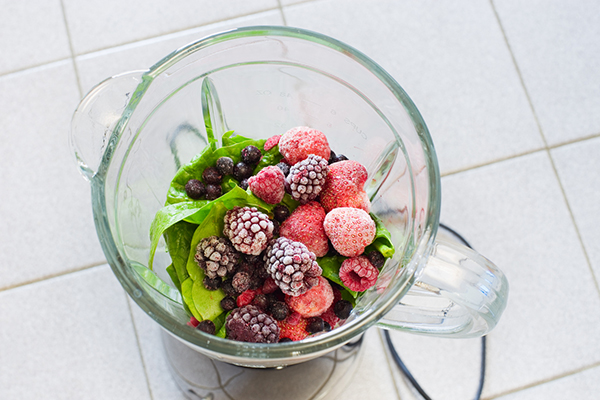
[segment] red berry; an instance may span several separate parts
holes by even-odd
[[[258,172],[258,174],[249,178],[248,183],[249,187],[253,194],[270,204],[276,204],[282,201],[285,191],[285,177],[282,171],[277,166],[268,166]]]
[[[291,309],[306,318],[320,315],[328,309],[333,302],[334,295],[331,286],[327,280],[320,275],[318,284],[314,286],[302,295],[296,296],[286,296],[286,302]]]
[[[364,189],[364,185],[367,180],[368,176],[366,169],[363,165],[355,161],[349,160],[334,163],[330,165],[327,178],[320,194],[320,200],[323,207],[328,212],[337,207],[352,207],[362,209],[368,213],[370,210],[370,202]]]
[[[369,261],[367,257],[362,256],[350,258],[345,260],[342,264],[339,271],[339,276],[343,283],[348,289],[359,292],[366,290],[375,285],[379,272]]]
[[[330,148],[327,139],[323,133],[317,130],[306,127],[297,127],[289,130],[282,136],[279,142],[279,151],[291,166],[307,158],[310,153],[321,157],[327,161],[330,156]]]
[[[275,292],[279,287],[276,283],[273,278],[269,277],[264,281],[264,283],[262,289],[262,293],[269,294]]]
[[[187,324],[189,326],[196,328],[200,322],[193,316],[192,317],[191,315],[190,320]]]
[[[324,210],[319,203],[313,201],[304,205],[300,205],[282,224],[280,228],[280,235],[294,241],[303,243],[308,249],[314,253],[316,257],[322,257],[326,255],[329,250],[328,239],[323,227],[323,223],[326,215]]]
[[[361,209],[348,207],[334,208],[326,215],[323,226],[326,233],[331,241],[334,248],[342,255],[348,257],[354,257],[360,255],[364,252],[365,247],[372,243],[376,232],[376,225],[368,213]]]
[[[264,151],[267,152],[277,145],[278,145],[279,142],[281,138],[281,135],[276,135],[271,137],[265,142],[264,147]]]
[[[280,338],[288,338],[294,341],[298,341],[305,338],[310,334],[306,331],[306,327],[308,322],[305,318],[299,318],[293,325],[291,320],[294,315],[294,313],[282,321],[278,321],[277,324],[279,327],[279,334]]]
[[[242,293],[238,296],[236,302],[238,307],[243,307],[250,304],[258,293],[258,291],[256,290],[248,289]]]

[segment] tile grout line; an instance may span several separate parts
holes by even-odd
[[[69,49],[71,56],[70,58],[74,69],[79,96],[81,98],[83,98],[83,92],[79,73],[77,65],[75,59],[75,55],[72,42],[69,26],[67,21],[66,12],[63,0],[60,0],[61,9],[64,23],[67,34]]]
[[[389,349],[385,340],[383,336],[383,328],[377,328],[377,333],[380,342],[383,349],[384,355],[392,381],[398,399],[402,399],[400,388],[398,383],[395,378],[395,373],[398,372],[391,360],[390,357]],[[402,374],[399,375],[402,377]]]
[[[154,398],[152,390],[150,383],[150,380],[142,349],[140,341],[137,327],[133,313],[131,302],[128,295],[123,291],[124,296],[127,304],[130,317],[137,345],[140,358],[144,372],[146,382],[150,397],[151,400],[155,399]]]
[[[598,296],[600,296],[600,286],[599,281],[594,272],[591,261],[584,243],[565,190],[550,150],[556,147],[549,147],[542,128],[530,95],[525,84],[522,74],[503,26],[493,0],[489,0],[492,9],[508,50],[510,54],[515,68],[538,128],[539,132],[544,143],[544,147],[565,202],[570,218],[572,222],[578,239],[594,283]]]
[[[283,6],[281,2],[281,0],[277,0],[278,6],[278,8],[280,12],[283,23],[284,26],[288,26],[287,22],[283,8]]]

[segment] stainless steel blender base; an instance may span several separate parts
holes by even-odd
[[[326,396],[334,396],[343,389],[353,376],[362,355],[362,335],[350,343],[320,358],[280,369],[256,369],[236,366],[214,360],[191,349],[167,333],[163,331],[162,336],[167,359],[174,379],[187,398],[193,400],[262,400],[293,399],[311,400],[322,399]]]

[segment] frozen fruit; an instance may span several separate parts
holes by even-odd
[[[336,153],[332,151],[331,152],[330,157],[328,161],[328,162],[330,165],[337,162],[342,161],[348,160],[348,159],[345,155],[339,154],[341,155],[336,155]]]
[[[267,246],[273,235],[273,223],[269,219],[267,215],[259,211],[254,207],[241,207],[237,206],[227,212],[224,218],[224,226],[223,233],[228,237],[235,248],[239,251],[245,254],[259,255]]]
[[[325,327],[323,318],[318,317],[311,317],[307,319],[307,325],[306,329],[308,333],[316,333],[324,331]]]
[[[208,167],[203,171],[202,176],[203,179],[206,184],[212,184],[217,185],[221,183],[223,175],[221,173],[216,167]]]
[[[318,284],[314,286],[309,290],[303,294],[298,296],[286,296],[285,301],[292,310],[298,313],[305,318],[310,317],[319,316],[329,308],[333,302],[333,291],[327,279],[320,277],[318,279]]]
[[[232,175],[233,173],[234,164],[233,160],[229,157],[224,156],[217,159],[217,160],[215,165],[217,169],[223,176],[228,175]]]
[[[248,178],[252,175],[253,171],[253,168],[249,165],[245,163],[240,161],[234,167],[233,172],[233,176],[236,180],[241,181]]]
[[[226,239],[215,236],[211,236],[201,240],[196,247],[195,260],[204,271],[209,278],[223,277],[231,275],[240,260],[240,256]]]
[[[349,301],[343,300],[339,301],[333,305],[333,311],[338,318],[344,320],[348,318],[352,310],[352,305]]]
[[[289,164],[293,165],[307,158],[309,154],[317,155],[328,161],[330,154],[330,148],[326,136],[320,131],[306,127],[297,127],[289,130],[282,136],[279,142],[279,150]]]
[[[306,246],[299,242],[293,241],[284,237],[280,237],[266,250],[264,258],[267,271],[282,291],[282,292],[291,296],[297,296],[304,293],[319,282],[318,278],[322,273],[321,267],[317,264],[315,254],[308,250]]]
[[[268,310],[269,305],[269,301],[266,295],[259,293],[260,294],[256,294],[256,295],[252,301],[251,304],[255,306],[261,310],[264,311]]]
[[[227,296],[221,300],[220,304],[223,309],[223,310],[228,311],[235,309],[237,306],[236,299],[230,296]]]
[[[267,140],[264,145],[264,151],[267,152],[277,145],[278,145],[279,142],[281,138],[281,135],[275,135],[267,139]]]
[[[221,288],[226,295],[229,296],[235,297],[238,293],[235,290],[232,285],[231,279],[227,279],[229,280],[226,280],[222,283]]]
[[[316,155],[310,154],[306,159],[293,165],[289,173],[285,179],[285,184],[286,188],[293,198],[303,204],[308,202],[317,198],[321,192],[322,188],[325,183],[328,171],[328,166],[326,160]]]
[[[313,201],[304,205],[300,205],[294,211],[282,224],[280,228],[280,236],[302,243],[318,257],[322,257],[326,255],[329,249],[328,238],[323,227],[323,224],[326,214],[324,210],[319,203]]]
[[[282,222],[286,220],[290,215],[289,209],[284,205],[278,205],[273,209],[274,219],[280,222]]]
[[[271,304],[270,305],[269,310],[272,315],[276,320],[281,321],[287,318],[289,313],[289,308],[285,302],[281,301],[276,301]]]
[[[364,189],[364,185],[368,176],[366,169],[362,164],[352,160],[344,160],[330,165],[327,178],[321,192],[320,199],[322,205],[325,209],[328,212],[337,207],[349,207],[358,208],[368,212],[370,211],[370,202]]]
[[[247,272],[241,271],[236,272],[231,281],[233,287],[236,292],[241,293],[249,289],[251,284],[251,276]]]
[[[194,179],[189,179],[185,186],[186,193],[190,198],[195,200],[200,199],[206,194],[206,189],[204,184],[200,180]]]
[[[379,269],[381,269],[385,263],[385,258],[379,251],[375,250],[373,250],[366,255],[372,265]]]
[[[320,315],[321,318],[331,326],[329,327],[335,327],[341,319],[335,314],[334,309],[335,304],[337,304],[334,299],[334,302],[325,312]]]
[[[249,185],[248,182],[248,178],[241,180],[239,184],[240,188],[244,190],[248,189]]]
[[[348,257],[354,257],[363,253],[365,248],[373,241],[376,231],[376,225],[372,218],[362,209],[347,207],[336,208],[327,213],[323,225],[326,233],[336,251],[342,255]]]
[[[249,165],[253,165],[257,164],[260,160],[262,156],[261,152],[260,151],[257,147],[253,145],[250,145],[241,150],[241,156],[242,162],[243,162]]]
[[[289,174],[291,166],[288,164],[284,162],[281,162],[276,165],[284,174],[284,176],[287,176]]]
[[[274,343],[278,342],[280,333],[278,325],[274,319],[268,315],[262,312],[256,307],[252,305],[249,305],[233,310],[226,320],[225,326],[226,328],[226,334],[229,339],[246,342],[261,343]]]
[[[193,315],[192,317],[191,315],[190,320],[187,324],[189,326],[194,327],[194,328],[198,326],[199,322]]]
[[[251,303],[254,298],[259,292],[256,290],[248,289],[239,295],[236,300],[236,303],[238,307],[242,307],[247,305]]]
[[[259,171],[257,175],[253,176],[248,179],[248,185],[253,194],[270,204],[276,204],[282,201],[285,193],[285,177],[282,171],[275,166],[268,166]]]
[[[367,257],[362,256],[350,258],[345,260],[342,264],[339,271],[339,276],[343,283],[348,289],[359,292],[364,291],[374,286],[377,280],[379,272],[369,261]]]
[[[296,318],[296,321],[290,321],[294,318],[294,313],[282,321],[277,321],[280,331],[280,338],[288,338],[293,341],[297,341],[305,339],[309,334],[306,330],[307,320],[303,318]]]
[[[196,329],[209,334],[214,335],[216,330],[215,324],[210,320],[202,320],[196,327]]]
[[[220,286],[222,281],[221,277],[210,278],[209,276],[205,276],[203,280],[203,284],[206,289],[212,291],[217,290]]]
[[[266,294],[269,294],[274,292],[279,288],[275,281],[269,275],[269,277],[265,279],[264,284],[263,282],[262,292]]]
[[[206,199],[209,200],[214,200],[221,196],[222,194],[222,189],[220,185],[217,185],[210,184],[206,185]]]

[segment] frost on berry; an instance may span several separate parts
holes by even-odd
[[[236,266],[240,260],[240,256],[226,239],[215,236],[211,236],[201,240],[196,247],[195,260],[198,265],[203,269],[207,277],[211,279],[224,277],[232,274]]]
[[[326,214],[324,210],[319,203],[313,201],[303,205],[298,206],[294,211],[282,224],[280,228],[280,236],[302,243],[318,257],[323,257],[328,253],[329,249],[328,239],[324,229],[323,224]]]
[[[322,273],[321,267],[317,264],[315,254],[307,249],[303,243],[293,241],[284,237],[279,237],[267,250],[264,257],[266,270],[282,291],[284,293],[291,296],[297,296],[302,294],[318,283],[318,278]]]
[[[318,276],[318,284],[314,286],[303,294],[298,296],[286,296],[286,302],[290,308],[292,310],[298,313],[305,318],[318,316],[322,314],[332,305],[334,298],[333,290],[327,279]]]
[[[321,157],[326,161],[330,158],[330,148],[326,136],[320,131],[306,127],[297,127],[289,130],[279,139],[279,150],[289,164],[293,165],[307,158],[310,153]]]
[[[247,305],[240,308],[234,309],[227,318],[225,324],[227,337],[233,340],[257,343],[275,343],[279,341],[279,327],[276,320],[253,305]]]
[[[260,212],[254,207],[241,207],[237,206],[227,212],[224,218],[224,225],[223,234],[229,238],[235,249],[245,254],[258,255],[266,248],[273,235],[273,223],[266,214]]]
[[[289,173],[285,179],[285,183],[286,187],[291,194],[293,198],[303,204],[315,199],[319,196],[325,183],[329,168],[328,169],[327,161],[318,155],[310,154],[306,159],[295,164],[291,168]]]
[[[276,204],[282,201],[285,193],[285,177],[281,169],[275,166],[268,166],[259,171],[257,175],[251,176],[248,180],[248,185],[253,194],[270,204]]]
[[[339,276],[343,283],[348,289],[359,292],[366,290],[374,286],[377,280],[379,272],[369,261],[367,257],[362,256],[350,258],[345,260],[342,264],[339,271]]]
[[[364,189],[364,185],[368,178],[368,174],[365,167],[361,164],[352,160],[347,160],[334,163],[330,165],[328,175],[322,190],[320,200],[323,207],[328,212],[337,207],[350,207],[362,209],[368,213],[370,210],[370,202]]]
[[[354,257],[360,255],[364,252],[365,247],[372,243],[376,232],[376,227],[375,223],[369,215],[362,209],[346,207],[332,209],[326,216],[323,225],[326,233],[335,249],[342,255],[348,257]]]
[[[265,143],[263,148],[266,153],[274,147],[277,146],[281,138],[281,135],[275,135],[271,137],[265,142]]]

